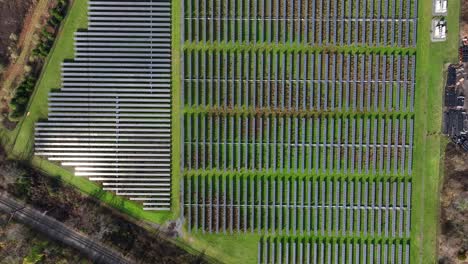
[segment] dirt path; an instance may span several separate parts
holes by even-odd
[[[37,30],[37,25],[41,25],[42,19],[48,14],[49,4],[49,0],[39,0],[30,16],[25,20],[23,29],[19,37],[18,47],[21,52],[20,53],[15,63],[9,65],[4,74],[4,81],[1,87],[0,93],[0,97],[10,96],[9,95],[12,90],[14,84],[23,77],[25,65],[27,65],[31,51],[34,48],[33,43],[34,35],[38,29]]]

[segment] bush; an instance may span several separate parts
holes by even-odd
[[[59,0],[56,7],[49,11],[51,15],[47,24],[52,25],[53,29],[45,27],[41,30],[37,46],[32,51],[33,55],[39,58],[45,58],[49,53],[53,45],[58,27],[64,18],[68,1],[66,0]],[[27,105],[31,95],[33,93],[36,81],[36,78],[31,76],[27,76],[17,89],[10,103],[11,112],[10,114],[10,118],[17,119],[24,115],[27,109]],[[12,60],[13,60],[18,56],[13,53],[11,54]],[[31,71],[31,67],[28,66],[28,68],[24,67],[26,72]]]
[[[26,173],[24,175],[16,179],[15,183],[10,185],[9,188],[13,194],[17,197],[24,198],[28,197],[30,194],[31,184],[31,180]]]
[[[24,115],[25,112],[31,95],[34,90],[35,84],[36,84],[36,80],[35,78],[31,76],[27,76],[17,89],[14,96],[11,101],[10,104],[11,111],[10,116],[12,119],[16,119]]]
[[[61,10],[60,12],[57,8],[53,8],[55,9],[52,9],[51,14],[58,22],[61,22],[64,18],[64,17],[61,12]]]
[[[49,25],[53,28],[52,32],[49,31],[47,27],[43,28],[40,35],[39,43],[33,51],[32,50],[33,55],[43,58],[47,56],[51,49],[59,26],[63,20],[65,16],[66,10],[68,3],[64,0],[60,0],[57,4],[57,6],[50,11],[50,17],[47,23]]]

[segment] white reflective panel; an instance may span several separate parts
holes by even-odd
[[[171,1],[98,1],[90,0],[88,12],[89,27],[87,31],[75,32],[75,60],[62,63],[62,90],[50,93],[48,120],[36,123],[35,154],[74,168],[76,176],[90,177],[90,180],[102,182],[104,190],[112,191],[136,201],[141,201],[144,210],[169,210],[171,206],[170,200],[171,182],[171,85]]]

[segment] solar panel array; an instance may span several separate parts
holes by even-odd
[[[289,238],[275,238],[267,237],[258,243],[258,263],[337,263],[360,264],[373,263],[410,264],[410,245],[408,240],[402,239],[364,239],[344,238],[312,239],[299,237]]]
[[[258,245],[258,263],[408,263],[411,226],[411,204],[414,140],[414,114],[416,79],[417,0],[271,0],[237,0],[233,1],[185,0],[183,4],[183,80],[182,165],[181,204],[186,225],[190,232],[213,235],[252,234],[266,236]]]
[[[61,165],[74,167],[76,176],[88,176],[91,180],[101,182],[104,189],[143,203],[145,210],[170,210],[171,183],[171,0],[140,0],[136,1],[104,0],[90,0],[88,13],[89,17],[89,29],[75,33],[75,60],[62,63],[62,87],[59,91],[50,93],[49,102],[49,112],[47,121],[37,123],[36,130],[35,150],[36,154],[61,163]]]
[[[216,170],[226,172],[246,170],[254,172],[270,171],[277,172],[298,172],[319,175],[337,174],[358,175],[366,174],[381,175],[412,175],[412,164],[414,119],[410,116],[397,116],[327,115],[304,117],[287,117],[279,115],[255,116],[241,116],[233,114],[226,114],[222,116],[211,114],[190,113],[185,115],[185,168],[197,170]]]
[[[214,41],[266,43],[287,43],[291,44],[305,42],[318,45],[332,45],[395,46],[414,47],[416,43],[417,25],[417,1],[411,0],[381,0],[377,1],[359,0],[354,1],[342,0],[240,0],[236,1],[190,0],[185,2],[185,22],[186,26],[185,39],[189,41],[213,42]]]
[[[350,236],[401,237],[408,238],[410,234],[411,182],[402,180],[398,181],[388,180],[362,180],[339,177],[315,178],[304,177],[248,176],[234,174],[226,177],[206,176],[189,176],[185,178],[184,190],[186,194],[184,201],[185,206],[190,208],[186,213],[188,228],[197,232],[220,233],[249,233],[291,235],[326,236]]]
[[[218,48],[207,52],[202,49],[188,47],[185,52],[185,82],[184,100],[186,105],[192,105],[198,108],[221,107],[230,109],[247,108],[270,109],[276,111],[286,111],[309,112],[313,111],[410,112],[414,111],[415,79],[415,55],[358,54],[328,53],[323,54],[312,51],[295,51],[242,49],[228,51]]]

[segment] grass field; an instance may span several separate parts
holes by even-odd
[[[257,257],[257,244],[261,236],[257,235],[246,235],[242,234],[236,235],[202,234],[188,234],[181,238],[188,245],[198,251],[203,252],[207,255],[215,259],[224,263],[256,263]]]
[[[443,140],[441,134],[442,98],[444,63],[457,63],[458,51],[458,17],[460,5],[457,1],[449,1],[448,29],[449,34],[447,42],[437,43],[430,43],[430,27],[432,16],[432,0],[419,0],[418,48],[371,48],[357,47],[324,48],[297,46],[261,44],[252,46],[245,44],[235,44],[207,45],[196,43],[182,43],[182,2],[174,0],[172,8],[173,55],[172,90],[172,213],[157,213],[143,211],[140,205],[101,190],[100,186],[83,178],[73,176],[72,172],[48,161],[32,156],[35,122],[47,118],[47,99],[49,91],[61,87],[60,74],[60,64],[64,59],[73,59],[73,34],[77,29],[86,28],[87,22],[86,9],[87,1],[75,1],[62,27],[61,31],[48,59],[29,106],[30,114],[21,121],[16,129],[12,132],[1,130],[0,135],[12,158],[31,161],[32,165],[49,175],[59,177],[64,181],[116,208],[138,219],[159,223],[178,217],[183,209],[180,205],[181,167],[181,116],[184,111],[184,106],[181,101],[183,91],[181,78],[183,66],[180,53],[183,47],[187,50],[261,50],[294,51],[368,53],[386,53],[391,52],[417,54],[417,81],[415,111],[415,140],[412,208],[411,263],[437,263],[437,234],[439,202],[437,194],[439,189]],[[261,235],[232,235],[198,233],[185,233],[181,240],[184,247],[192,247],[214,258],[229,263],[255,263],[257,256],[257,244]]]
[[[412,222],[412,263],[437,263],[437,238],[439,222],[439,192],[441,179],[443,148],[443,142],[441,132],[442,111],[445,67],[445,63],[458,63],[458,58],[460,1],[452,1],[448,2],[448,38],[446,42],[436,43],[430,43],[430,30],[432,15],[432,0],[419,1],[419,24],[417,58],[417,71],[416,114],[415,166]]]
[[[180,50],[181,52],[181,38],[182,30],[180,20],[181,22],[181,1],[172,1],[172,62],[172,121],[172,172],[171,176],[172,190],[172,213],[174,217],[178,217],[180,214],[180,188],[181,170],[180,166],[181,148],[181,126],[180,128],[182,110],[181,103],[181,63],[182,65]]]

